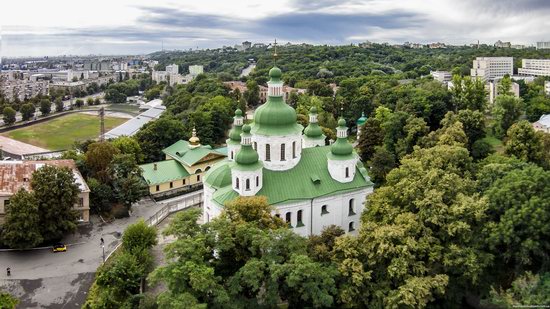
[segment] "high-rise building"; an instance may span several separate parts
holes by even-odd
[[[536,48],[539,49],[550,49],[550,41],[545,41],[547,42],[537,42],[536,44]]]
[[[522,75],[543,76],[550,76],[550,59],[522,59],[522,68],[518,68],[518,74]]]
[[[473,67],[471,70],[471,76],[475,78],[479,78],[485,81],[499,79],[506,75],[513,76],[513,57],[477,57],[473,62]]]
[[[166,72],[169,74],[178,74],[179,72],[179,66],[177,64],[174,64],[166,66]]]

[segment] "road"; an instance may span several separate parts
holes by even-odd
[[[101,264],[103,260],[103,254],[99,239],[103,238],[105,242],[105,254],[107,255],[113,251],[120,242],[121,234],[127,226],[142,218],[149,218],[159,210],[164,205],[155,203],[150,200],[145,200],[134,206],[131,217],[116,220],[112,223],[104,223],[94,215],[90,226],[80,227],[78,232],[63,239],[64,244],[70,244],[66,253],[54,253],[49,249],[22,251],[0,252],[0,288],[7,290],[21,300],[20,308],[80,308],[93,281],[95,271]],[[11,275],[8,279],[5,271],[6,267],[11,267]]]
[[[82,98],[78,98],[85,101],[89,98],[95,99],[97,97],[103,97],[104,94],[105,93],[101,92],[96,94],[86,96]],[[73,101],[73,105],[76,99],[75,97],[75,99],[62,101],[65,108],[70,107],[71,105],[71,101]],[[17,112],[16,115],[16,123],[22,121],[22,117],[21,113]],[[35,118],[39,118],[42,114],[39,109],[38,107],[35,112]],[[52,108],[51,106],[52,113],[56,108],[55,103],[52,103]],[[2,118],[0,118],[0,126],[4,126],[4,122]]]

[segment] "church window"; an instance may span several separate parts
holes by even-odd
[[[186,183],[186,179],[183,179],[182,181],[182,185],[185,185]]]
[[[160,186],[158,185],[156,185],[156,190],[157,192],[160,191]],[[5,203],[4,203],[5,205],[7,204]]]
[[[326,205],[322,205],[321,211],[321,215],[324,215],[329,213],[327,208],[329,207]]]
[[[200,180],[200,175],[197,175],[197,182],[201,181]]]
[[[195,172],[195,174],[201,173],[203,171],[201,169],[197,169]]]
[[[233,161],[234,158],[234,153],[235,152],[231,151],[231,155],[230,156]]]
[[[345,178],[349,178],[349,167],[346,167],[345,170]]]
[[[173,182],[170,182],[169,186],[170,184],[170,188],[173,188]]]
[[[349,226],[348,231],[351,232],[355,230],[355,226],[353,221],[349,223]]]
[[[256,150],[257,150],[257,142],[254,142],[253,145],[253,149]]]
[[[295,158],[296,158],[296,142],[295,140],[292,144],[292,157]]]
[[[349,200],[348,211],[348,215],[351,216],[356,214],[355,211],[354,199],[353,198]]]
[[[285,216],[285,217],[286,224],[287,222],[290,227],[291,225],[291,212],[287,212]]]
[[[236,178],[236,182],[235,185],[236,189],[239,189],[239,178]]]
[[[205,172],[209,170],[210,168],[210,166],[208,166],[205,168]]]
[[[259,176],[256,176],[256,187],[259,187]]]
[[[266,161],[270,161],[270,144],[266,144],[265,160]]]
[[[285,144],[283,144],[285,143],[281,144],[281,161],[285,161],[286,160],[285,155],[286,155],[285,152]]]
[[[297,215],[297,227],[305,226],[304,225],[302,221],[303,214],[303,210],[298,210]]]
[[[250,179],[246,179],[245,186],[245,190],[248,190],[246,191],[250,190]]]

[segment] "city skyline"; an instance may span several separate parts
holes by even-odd
[[[325,0],[312,3],[303,0],[227,2],[212,0],[192,2],[157,1],[153,7],[150,2],[125,0],[113,2],[99,1],[77,3],[62,0],[53,4],[34,1],[21,1],[4,4],[7,14],[1,18],[1,53],[2,57],[25,56],[108,54],[143,54],[165,49],[213,48],[237,43],[246,40],[257,42],[270,42],[276,37],[280,42],[323,44],[345,44],[365,41],[399,43],[406,41],[425,43],[438,41],[459,45],[477,42],[491,43],[500,40],[529,45],[538,41],[550,39],[545,33],[546,26],[550,26],[550,21],[545,18],[550,10],[550,3],[542,0],[512,1],[437,1],[355,0],[343,1]]]

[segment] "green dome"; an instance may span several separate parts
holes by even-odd
[[[353,146],[348,142],[346,138],[338,138],[335,143],[334,142],[331,146],[331,153],[336,156],[347,156],[352,154],[353,152]]]
[[[234,125],[232,129],[230,130],[229,135],[229,139],[225,141],[228,144],[240,144],[241,141],[242,125]],[[242,111],[238,108],[235,112],[235,117],[233,118],[242,117]]]
[[[255,111],[254,117],[253,134],[270,135],[280,135],[296,133],[302,131],[303,127],[297,123],[297,115],[295,110],[290,106],[285,103],[282,97],[268,97],[267,102],[261,106]]]
[[[346,127],[346,123],[345,119],[341,118],[338,120],[338,126],[341,127]]]
[[[212,187],[219,188],[224,187],[231,184],[231,174],[230,165],[224,160],[214,165],[210,170],[206,172],[206,174],[203,181]]]
[[[243,113],[241,109],[237,109],[235,112],[235,116],[239,116],[239,117],[243,115]]]
[[[317,114],[317,108],[314,106],[310,108],[310,113],[315,114]]]
[[[235,157],[235,162],[240,165],[252,165],[258,162],[259,157],[258,154],[252,147],[249,143],[245,144],[243,143],[240,150],[237,153]],[[251,128],[248,124],[243,126],[242,130],[243,132],[241,135],[242,139],[247,138],[245,137],[251,138],[250,132]]]
[[[361,116],[357,121],[357,125],[360,126],[364,125],[367,120],[367,118],[364,114],[364,111]]]
[[[316,123],[310,122],[308,126],[305,128],[304,133],[307,137],[314,139],[324,138],[322,128]],[[315,106],[310,108],[310,114],[315,114],[317,113],[317,109]]]
[[[279,80],[281,77],[282,75],[282,71],[276,66],[269,70],[269,75],[272,80]]]

